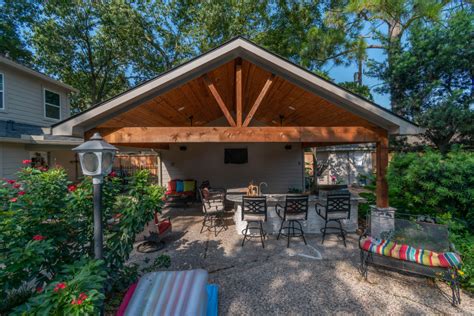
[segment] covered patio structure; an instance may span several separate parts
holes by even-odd
[[[376,143],[377,207],[386,209],[389,205],[387,183],[385,177],[388,160],[388,136],[394,134],[417,134],[419,130],[417,126],[387,110],[328,81],[264,49],[249,41],[239,37],[225,44],[134,88],[55,125],[50,129],[53,135],[89,138],[95,132],[100,132],[105,140],[121,148],[153,149],[161,154],[161,180],[164,185],[171,178],[210,180],[214,185],[228,187],[244,187],[251,181],[266,181],[271,192],[285,193],[292,188],[304,190],[304,148],[341,144]],[[225,164],[223,151],[227,148],[247,148],[249,161],[245,164]]]

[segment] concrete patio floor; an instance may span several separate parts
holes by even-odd
[[[173,232],[165,240],[167,244],[165,249],[156,253],[144,254],[133,252],[130,261],[145,266],[160,254],[165,253],[171,257],[171,266],[168,270],[179,270],[201,268],[209,272],[210,283],[219,285],[219,315],[265,315],[354,314],[474,314],[474,298],[463,292],[461,307],[452,307],[443,292],[450,294],[450,289],[445,284],[425,278],[410,276],[382,269],[370,268],[368,283],[358,273],[359,259],[356,234],[349,236],[347,247],[335,236],[329,236],[325,243],[321,246],[321,235],[307,236],[308,247],[299,239],[293,239],[290,248],[286,248],[286,240],[276,240],[276,236],[269,236],[265,242],[265,250],[261,246],[258,238],[248,242],[241,248],[241,236],[236,234],[231,212],[227,221],[229,228],[215,237],[213,232],[200,233],[202,216],[199,208],[184,208],[164,209],[163,216],[172,216]],[[316,249],[323,256],[321,261],[306,256],[316,256]]]

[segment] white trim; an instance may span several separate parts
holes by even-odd
[[[257,65],[290,81],[295,84],[324,98],[340,107],[361,117],[389,131],[390,134],[417,134],[422,130],[415,125],[327,81],[273,54],[242,38],[237,38],[218,48],[207,53],[164,74],[122,94],[92,109],[52,127],[52,133],[56,135],[80,135],[86,130],[92,128],[114,116],[141,104],[145,100],[164,93],[217,67],[238,57],[242,57]]]
[[[47,88],[43,88],[43,102],[44,118],[48,120],[59,121],[61,120],[61,104],[62,106],[61,98],[61,94],[58,92],[54,90]],[[46,102],[46,91],[53,93],[58,95],[59,99],[59,106],[49,103]],[[59,118],[55,118],[49,117],[47,116],[46,105],[59,108]]]
[[[5,90],[6,92],[5,85],[5,74],[1,72],[0,73],[2,80],[1,79],[2,87],[1,91],[2,93],[2,107],[0,107],[0,112],[5,112],[6,108],[6,106],[5,99],[6,101],[5,94]]]
[[[79,92],[79,90],[71,86],[54,79],[46,75],[29,68],[11,60],[5,57],[0,55],[0,63],[3,63],[16,69],[22,71],[31,75],[37,77],[57,86],[58,86],[71,92],[75,92],[75,93]]]

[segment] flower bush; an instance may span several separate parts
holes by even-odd
[[[93,259],[93,200],[91,178],[77,184],[68,183],[66,172],[61,168],[39,169],[27,166],[20,170],[17,180],[6,179],[0,183],[0,285],[0,296],[7,299],[0,301],[0,313],[11,311],[14,307],[17,313],[36,313],[43,314],[45,307],[39,303],[47,301],[50,311],[44,314],[92,314],[103,299],[103,292],[112,289],[114,282],[126,269],[124,265],[132,249],[135,237],[144,227],[145,223],[152,219],[154,211],[161,211],[164,188],[149,183],[150,175],[147,170],[140,171],[125,183],[113,174],[105,179],[103,187],[104,262],[98,263]]]
[[[100,305],[104,298],[103,289],[103,284],[106,278],[106,273],[103,267],[103,262],[98,260],[92,260],[84,258],[70,265],[65,266],[57,277],[58,281],[54,281],[48,284],[45,288],[39,287],[36,290],[36,295],[32,296],[28,301],[15,309],[11,315],[96,315],[100,313]]]

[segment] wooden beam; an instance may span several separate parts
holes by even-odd
[[[236,123],[237,127],[241,127],[242,125],[242,118],[243,112],[242,114],[243,102],[243,91],[242,70],[241,59],[237,59],[236,61],[235,70],[235,92],[236,114]]]
[[[236,124],[233,118],[219,93],[216,88],[214,84],[207,75],[206,73],[203,77],[203,78],[209,90],[215,99],[220,108],[230,125],[231,126],[235,127],[237,125]]]
[[[131,143],[135,144],[144,143],[184,143],[221,142],[295,142],[299,143],[326,142],[336,143],[339,142],[345,143],[352,142],[376,142],[380,140],[378,132],[365,127],[360,127],[355,127],[127,127],[119,129],[109,128],[99,128],[92,131],[99,131],[104,139],[110,143],[116,144]]]
[[[365,142],[304,142],[306,143],[302,143],[302,148],[315,148],[332,146],[341,145],[347,145],[356,144],[367,143]]]
[[[117,146],[123,147],[140,148],[158,149],[163,150],[168,150],[170,149],[170,145],[169,144],[153,143],[111,143],[112,145]]]
[[[249,112],[242,126],[247,127],[255,114],[260,105],[264,98],[267,94],[274,81],[275,75],[271,74],[265,83],[257,98],[254,103]]]
[[[388,185],[386,177],[386,172],[388,165],[388,137],[385,132],[385,135],[381,135],[380,140],[376,144],[376,206],[380,208],[385,208],[389,207],[388,190]]]

